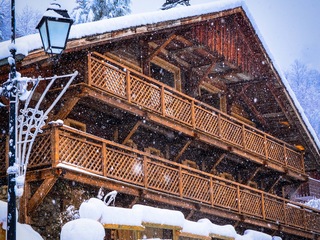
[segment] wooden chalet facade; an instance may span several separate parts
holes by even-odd
[[[309,172],[319,170],[319,148],[303,120],[278,71],[275,67],[242,5],[215,9],[213,3],[211,11],[195,14],[201,7],[192,7],[179,17],[141,24],[71,39],[65,52],[59,57],[58,64],[40,49],[32,51],[18,62],[17,70],[26,77],[61,75],[77,70],[80,74],[50,115],[49,121],[60,119],[64,120],[64,126],[48,125],[35,143],[29,164],[24,195],[20,203],[20,221],[29,223],[45,237],[48,229],[36,220],[41,209],[53,203],[47,199],[58,201],[46,221],[52,221],[58,225],[59,213],[63,212],[75,196],[95,196],[101,186],[107,190],[117,190],[119,194],[115,203],[127,208],[137,203],[165,207],[182,211],[187,219],[194,220],[206,217],[216,224],[233,224],[239,232],[248,228],[262,230],[271,235],[277,235],[285,239],[320,239],[320,212],[289,200],[302,183],[307,182]],[[1,137],[0,158],[2,186],[6,184],[6,167],[7,161],[6,134]],[[7,109],[1,108],[0,129],[7,129]],[[10,68],[5,63],[0,68],[0,81],[5,82]],[[59,225],[50,235],[58,238]],[[52,101],[57,93],[53,90],[47,101]],[[127,16],[114,21],[127,21],[134,16]],[[114,20],[106,20],[104,24],[112,24]],[[168,14],[178,14],[173,8]]]

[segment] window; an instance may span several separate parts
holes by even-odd
[[[181,91],[181,81],[180,68],[158,57],[154,57],[150,64],[150,73],[151,77],[179,91]]]
[[[223,95],[223,91],[208,84],[204,85],[205,84],[201,84],[199,88],[199,100],[211,106],[224,112],[226,112],[226,98],[224,94]]]

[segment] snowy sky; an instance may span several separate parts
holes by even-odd
[[[305,63],[310,67],[320,70],[320,37],[318,12],[320,11],[320,0],[245,0],[246,3],[259,29],[270,49],[277,63],[284,71],[288,69],[291,64],[297,59]],[[140,13],[158,10],[166,0],[132,0],[132,13]],[[44,12],[52,0],[30,0],[26,1],[22,0],[16,0],[16,7],[18,12],[27,4]],[[60,0],[61,5],[71,11],[75,5],[75,0]],[[191,5],[213,2],[215,0],[190,0]]]

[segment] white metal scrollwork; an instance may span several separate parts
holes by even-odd
[[[28,79],[27,81],[18,81],[18,94],[17,103],[20,107],[16,123],[16,166],[17,170],[16,185],[16,193],[18,197],[22,195],[26,171],[33,144],[37,135],[42,132],[42,127],[44,126],[49,113],[66,91],[78,73],[77,71],[71,74],[60,76],[56,76],[49,78]],[[63,78],[68,78],[68,80],[61,90],[59,94],[47,109],[43,109],[44,104],[42,104],[48,92],[56,80]],[[49,81],[45,89],[42,93],[36,105],[31,109],[30,104],[33,95],[41,81]],[[27,84],[31,82],[32,86],[31,90],[27,90]]]

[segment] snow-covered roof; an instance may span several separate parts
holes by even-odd
[[[74,25],[71,28],[69,37],[69,41],[86,37],[124,29],[167,21],[174,20],[222,11],[243,6],[245,4],[240,0],[223,0],[201,5],[197,5],[189,7],[174,8],[164,11],[158,11],[141,14],[134,14],[121,17],[106,19],[98,21]],[[42,44],[39,33],[18,38],[16,39],[17,53],[20,54],[26,55],[30,52],[42,48]],[[8,47],[11,41],[0,42],[0,60],[11,56]]]
[[[320,142],[316,134],[296,97],[284,75],[280,67],[276,63],[272,54],[257,26],[244,1],[242,0],[224,0],[195,6],[175,8],[164,11],[160,11],[129,15],[121,17],[102,20],[94,22],[72,25],[70,33],[69,40],[74,40],[120,30],[133,28],[172,20],[176,20],[191,17],[200,16],[206,14],[229,10],[240,7],[242,8],[249,19],[275,69],[279,75],[293,102],[299,112],[302,119],[317,146],[317,150],[319,153],[320,146]],[[33,34],[16,39],[17,50],[17,54],[27,55],[29,53],[42,47],[42,43],[39,34]],[[0,59],[4,59],[10,56],[10,53],[8,48],[10,41],[0,42]]]

